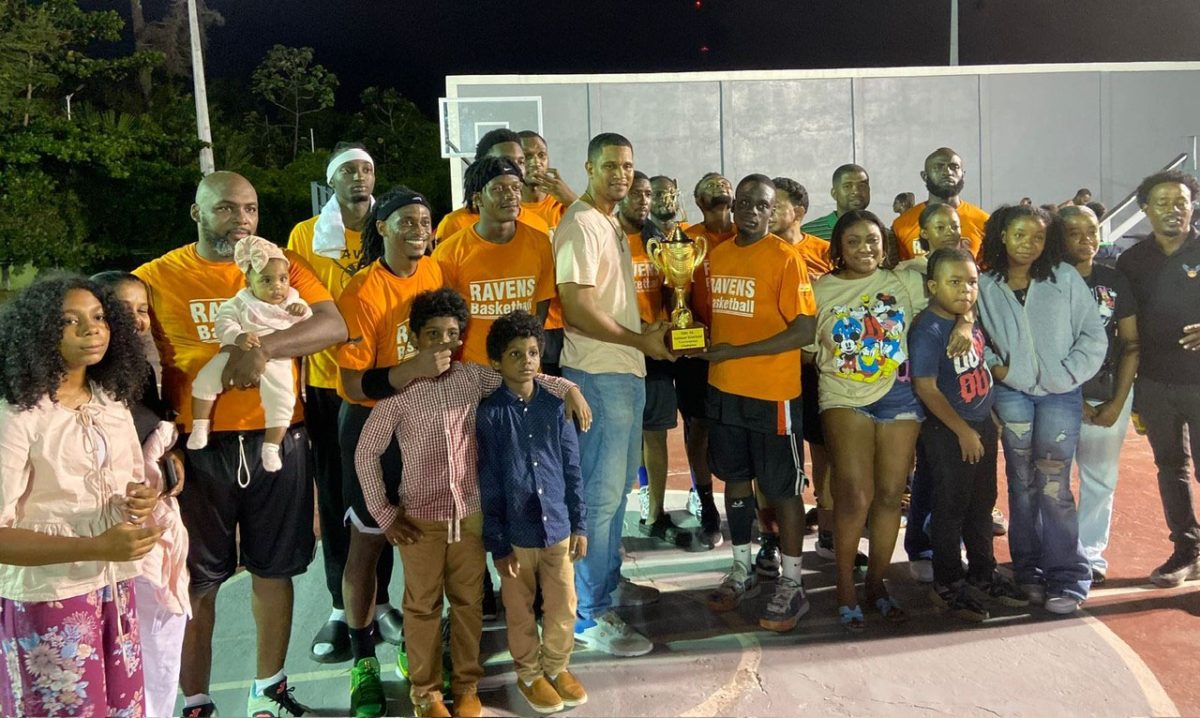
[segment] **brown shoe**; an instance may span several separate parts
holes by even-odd
[[[437,700],[421,704],[414,704],[414,713],[417,718],[451,718],[451,714],[442,700]]]
[[[563,705],[567,707],[579,706],[587,702],[588,696],[582,685],[570,671],[565,669],[554,679],[547,678],[562,700]]]
[[[460,695],[454,697],[453,702],[454,709],[453,714],[456,718],[479,718],[482,714],[482,704],[476,693],[473,692]]]
[[[527,686],[524,681],[518,677],[517,684],[520,692],[534,710],[540,713],[553,713],[563,709],[564,703],[555,689],[545,677],[539,676],[531,685]]]

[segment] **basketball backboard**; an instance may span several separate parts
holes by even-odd
[[[441,157],[446,158],[473,158],[476,145],[481,137],[489,131],[499,128],[505,128],[517,131],[532,129],[542,135],[542,98],[538,96],[521,96],[517,97],[487,97],[439,98],[439,122],[441,146]]]

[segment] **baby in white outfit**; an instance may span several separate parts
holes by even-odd
[[[247,277],[247,286],[219,307],[215,320],[215,334],[223,346],[233,345],[245,351],[260,346],[260,339],[274,332],[287,329],[312,315],[311,309],[289,285],[289,261],[279,247],[264,238],[250,235],[236,244],[233,260]],[[262,466],[266,471],[273,472],[282,469],[281,443],[291,422],[296,399],[294,387],[294,360],[287,358],[268,361],[260,380],[259,391],[266,418],[266,428],[261,453]],[[226,352],[218,352],[197,374],[192,387],[193,428],[186,447],[193,450],[204,448],[208,442],[211,412],[217,396],[222,392],[221,376],[230,355]]]

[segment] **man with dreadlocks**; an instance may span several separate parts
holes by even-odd
[[[502,157],[485,157],[472,164],[466,171],[464,185],[467,207],[478,214],[478,221],[441,242],[432,255],[440,266],[446,286],[453,288],[468,301],[469,316],[462,358],[464,362],[488,365],[486,342],[488,330],[494,321],[516,309],[521,309],[534,314],[544,323],[550,300],[556,293],[554,261],[548,234],[516,220],[521,208],[523,173],[512,161]]]
[[[416,377],[435,377],[448,368],[455,346],[443,345],[419,352],[409,330],[409,312],[414,297],[443,286],[442,272],[436,263],[425,259],[425,252],[433,231],[427,198],[403,186],[383,194],[363,222],[362,254],[357,271],[340,296],[338,306],[347,323],[348,341],[337,351],[338,391],[344,401],[339,414],[339,442],[342,449],[342,472],[346,522],[350,524],[350,541],[341,585],[354,665],[351,675],[351,711],[358,716],[380,715],[386,706],[374,646],[372,623],[376,593],[376,568],[387,542],[366,505],[353,459],[362,428],[376,401],[391,396]],[[401,461],[399,448],[394,441],[383,456],[389,500],[398,502]]]

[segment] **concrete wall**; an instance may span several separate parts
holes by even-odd
[[[676,176],[686,197],[702,173],[717,169],[734,181],[751,172],[790,176],[807,186],[812,198],[811,217],[831,211],[830,174],[837,165],[855,161],[869,170],[873,187],[871,208],[890,221],[892,197],[900,191],[913,191],[921,201],[926,194],[919,175],[924,157],[937,146],[952,146],[962,156],[966,170],[965,198],[988,209],[1027,195],[1038,203],[1061,202],[1084,185],[1110,207],[1136,186],[1139,180],[1193,146],[1193,135],[1200,134],[1200,63],[1139,63],[1125,64],[743,72],[601,76],[479,76],[447,78],[447,97],[540,95],[552,162],[578,192],[585,184],[583,165],[587,139],[600,131],[620,131],[634,142],[636,166],[647,173]],[[460,201],[461,161],[451,161],[456,203]],[[694,220],[700,212],[689,200],[687,211]]]

